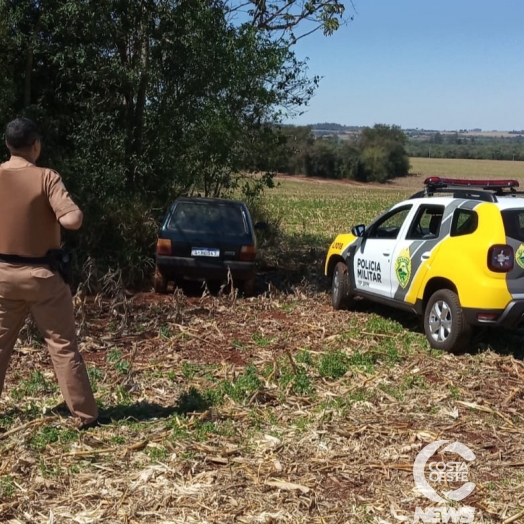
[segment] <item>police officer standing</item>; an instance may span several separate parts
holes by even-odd
[[[99,414],[89,380],[85,364],[77,346],[73,303],[70,289],[58,272],[52,270],[45,260],[49,250],[61,248],[61,227],[76,231],[82,226],[83,214],[71,198],[60,177],[55,171],[35,166],[41,151],[40,137],[34,121],[24,118],[19,118],[6,125],[5,140],[11,155],[10,160],[0,165],[0,394],[3,388],[6,372],[12,351],[27,314],[31,313],[41,334],[45,339],[62,394],[78,428],[86,429],[100,424]]]

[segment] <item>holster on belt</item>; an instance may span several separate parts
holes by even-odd
[[[68,251],[61,249],[53,249],[46,252],[46,257],[49,261],[48,263],[52,271],[56,271],[59,273],[66,284],[70,284],[72,280],[72,253]]]
[[[72,280],[72,253],[63,249],[50,249],[44,257],[29,257],[7,254],[0,254],[0,262],[25,264],[30,265],[39,265],[44,264],[49,266],[50,270],[58,272],[66,284],[70,284]]]

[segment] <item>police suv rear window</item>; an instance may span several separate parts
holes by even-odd
[[[473,233],[477,229],[478,223],[478,216],[476,212],[471,210],[459,208],[455,210],[453,217],[450,234],[451,237],[465,235]]]
[[[502,216],[505,229],[506,236],[507,236],[520,241],[524,241],[524,210],[511,209],[502,211]]]

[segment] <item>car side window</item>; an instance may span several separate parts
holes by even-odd
[[[477,213],[471,210],[459,208],[455,210],[453,217],[450,234],[452,237],[470,234],[476,230],[478,226],[478,217]]]
[[[397,238],[401,228],[405,221],[410,211],[412,206],[410,205],[395,210],[389,213],[377,222],[372,228],[367,238],[384,239],[395,239]]]
[[[443,214],[444,210],[444,206],[436,205],[421,205],[412,223],[406,238],[410,240],[423,240],[437,238],[439,237]]]
[[[502,215],[506,236],[516,239],[522,242],[524,239],[524,211],[516,209],[509,209],[501,212]]]

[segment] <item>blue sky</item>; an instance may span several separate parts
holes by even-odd
[[[289,122],[300,125],[322,122],[335,122],[348,125],[373,126],[376,122],[403,127],[447,130],[481,128],[486,131],[524,129],[524,0],[354,0],[356,11],[353,21],[342,27],[330,38],[318,32],[299,41],[294,49],[300,59],[308,58],[309,74],[323,76],[305,114]],[[352,11],[350,2],[346,2],[346,10]]]

